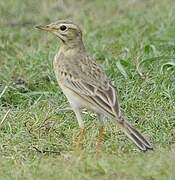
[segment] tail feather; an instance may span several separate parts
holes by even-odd
[[[143,151],[152,150],[153,148],[149,142],[143,137],[144,136],[140,134],[142,133],[140,133],[128,122],[122,118],[123,119],[120,119],[119,123],[125,133],[135,144],[139,149]]]

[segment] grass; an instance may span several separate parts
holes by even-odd
[[[175,15],[175,4],[173,0],[151,0],[145,1],[133,0],[115,1],[111,0],[107,1],[96,0],[92,1],[65,1],[47,0],[43,1],[1,0],[0,5],[0,112],[0,179],[110,179],[122,179],[171,180],[175,179],[175,89]],[[75,138],[79,131],[78,125],[72,112],[64,113],[58,113],[58,109],[68,105],[66,99],[58,86],[53,72],[52,63],[53,58],[59,47],[59,42],[52,35],[38,31],[33,27],[37,24],[43,24],[64,18],[72,18],[81,25],[84,33],[84,41],[89,52],[95,56],[97,60],[103,67],[115,86],[118,88],[122,109],[125,115],[154,145],[154,151],[146,153],[139,152],[135,147],[111,121],[106,122],[106,129],[105,140],[99,155],[95,155],[95,145],[98,134],[97,125],[93,114],[86,113],[85,122],[87,129],[82,150],[77,150],[74,146]]]

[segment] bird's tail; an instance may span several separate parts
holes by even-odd
[[[122,118],[124,117],[120,117],[119,121],[118,121],[120,125],[120,126],[125,133],[135,144],[140,150],[145,151],[149,150],[153,150],[153,148],[149,142],[142,136],[140,132],[139,132],[127,121]]]

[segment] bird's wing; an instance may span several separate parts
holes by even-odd
[[[86,98],[86,100],[89,99],[93,104],[98,106],[102,109],[109,114],[113,116],[119,116],[120,113],[118,101],[114,87],[111,84],[106,75],[103,71],[100,66],[95,63],[94,61],[90,61],[89,59],[85,59],[87,60],[82,62],[78,62],[80,63],[75,65],[77,66],[75,67],[74,68],[72,63],[72,68],[69,68],[69,73],[70,74],[62,72],[62,81],[66,87],[67,87],[75,92],[79,95]],[[73,69],[72,72],[70,69]]]

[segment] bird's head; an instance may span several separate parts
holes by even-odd
[[[58,21],[51,23],[47,25],[40,25],[36,26],[36,28],[53,33],[54,34],[58,37],[63,41],[63,43],[69,44],[70,42],[74,42],[74,41],[76,42],[81,41],[82,37],[82,32],[79,26],[72,22],[67,20],[61,20],[59,21]]]

